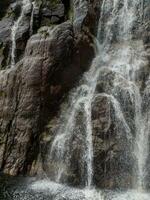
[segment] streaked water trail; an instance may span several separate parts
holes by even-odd
[[[23,20],[26,10],[31,4],[30,0],[22,0],[22,2],[21,13],[19,17],[14,23],[14,24],[11,29],[11,39],[12,43],[11,54],[11,67],[14,67],[16,62],[16,36],[18,29],[19,31],[20,26],[23,21]]]
[[[110,8],[111,4],[109,0],[103,0],[101,19],[99,25],[99,30],[98,37],[102,39],[101,46],[101,50],[105,49],[103,55],[102,59],[105,65],[109,65],[111,69],[118,73],[134,86],[129,88],[130,92],[133,97],[132,99],[134,103],[135,107],[135,115],[134,119],[135,123],[136,136],[135,139],[133,156],[135,156],[135,167],[137,170],[133,177],[134,181],[133,186],[141,190],[145,189],[144,180],[145,182],[145,174],[146,164],[148,153],[148,137],[149,133],[146,131],[147,127],[146,122],[142,113],[142,98],[139,87],[137,83],[137,78],[138,72],[143,65],[144,67],[144,62],[146,63],[144,59],[144,49],[141,44],[141,55],[136,46],[136,41],[133,42],[132,37],[132,29],[136,20],[143,20],[138,18],[143,15],[143,8],[142,10],[143,1],[139,0],[134,0],[131,2],[127,0],[122,1],[123,5],[119,10],[120,0],[113,0],[113,8]],[[114,37],[117,42],[116,48],[113,43]],[[111,10],[112,14],[106,15],[109,9]],[[114,31],[114,27],[119,31],[116,32]],[[105,23],[102,21],[105,20]]]
[[[36,2],[34,0],[32,3],[32,9],[30,23],[30,36],[32,36],[33,32],[33,27],[34,17],[34,13],[36,5]]]

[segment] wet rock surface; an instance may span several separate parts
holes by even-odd
[[[120,187],[122,188],[127,187],[131,187],[132,183],[132,176],[133,156],[130,152],[132,151],[131,147],[132,139],[131,133],[127,131],[129,131],[128,125],[124,123],[123,117],[121,113],[122,112],[120,106],[116,101],[111,95],[99,94],[94,98],[92,106],[92,113],[93,135],[94,157],[94,181],[97,186],[103,188],[116,188]]]
[[[69,1],[41,1],[35,1],[35,4],[30,4],[26,9],[22,19],[19,23],[19,28],[16,33],[16,67],[10,68],[12,43],[11,38],[11,30],[14,23],[20,16],[22,3],[19,1],[8,1],[4,7],[3,15],[1,16],[0,27],[0,106],[0,163],[0,167],[5,173],[13,175],[31,173],[35,174],[37,170],[35,166],[39,157],[40,147],[39,143],[41,135],[50,119],[54,117],[64,97],[67,96],[68,91],[72,88],[83,72],[89,68],[92,59],[94,55],[94,49],[93,40],[90,31],[80,31],[77,33],[74,32],[74,26],[72,22],[68,20],[69,16],[73,14],[71,10],[71,5]],[[30,35],[31,27],[33,30],[34,36]],[[85,24],[88,28],[88,23]]]
[[[20,171],[23,171],[29,167],[24,165],[29,164],[31,157],[34,158],[35,154],[37,154],[36,145],[38,145],[38,132],[40,132],[45,120],[53,106],[52,103],[52,93],[57,95],[57,91],[52,90],[52,78],[57,72],[61,70],[68,64],[64,62],[60,65],[62,59],[66,60],[66,58],[70,56],[71,51],[70,50],[73,42],[72,33],[72,27],[70,23],[64,23],[56,28],[54,36],[46,35],[42,32],[32,37],[28,42],[24,59],[13,69],[1,71],[1,134],[4,135],[3,144],[5,143],[5,147],[1,153],[4,156],[1,164],[7,173],[12,174],[16,174]],[[46,29],[44,33],[51,34],[51,30]],[[47,105],[50,100],[51,104]],[[52,55],[56,55],[54,59]],[[65,40],[67,42],[61,42]]]
[[[46,173],[48,176],[53,175],[53,169],[61,164],[56,160],[51,164],[49,160],[49,150],[60,124],[59,116],[60,108],[66,100],[69,92],[72,88],[76,86],[83,73],[88,70],[95,55],[94,40],[93,36],[96,35],[102,1],[96,0],[83,0],[81,5],[80,0],[66,1],[60,1],[36,0],[34,6],[31,4],[27,10],[16,34],[16,67],[10,68],[11,56],[11,28],[20,15],[21,1],[10,1],[0,2],[3,9],[0,15],[0,121],[0,169],[4,172],[11,175],[26,174],[37,174],[41,176]],[[92,104],[92,120],[94,156],[93,160],[94,178],[93,182],[97,187],[106,188],[129,188],[132,184],[132,177],[134,169],[132,168],[134,159],[130,153],[132,140],[135,136],[135,121],[134,123],[136,105],[132,93],[135,92],[135,86],[130,84],[127,79],[111,69],[114,60],[118,60],[111,51],[111,62],[106,60],[103,64],[98,80]],[[143,18],[142,26],[134,25],[132,30],[133,34],[134,45],[131,44],[131,50],[138,49],[137,60],[142,57],[142,67],[137,72],[136,82],[139,86],[142,97],[147,103],[142,105],[142,113],[146,112],[150,108],[149,101],[150,96],[149,75],[150,47],[149,1],[146,0],[143,6]],[[67,180],[70,185],[86,185],[82,178],[84,171],[83,150],[81,146],[84,142],[83,135],[77,134],[72,139],[72,145],[70,149],[70,155],[71,159],[68,164],[68,168],[63,181]],[[75,132],[84,129],[85,122],[82,111],[78,113]],[[111,37],[114,49],[119,49],[121,45],[116,42],[118,36],[117,32]],[[44,199],[48,199],[53,197],[36,194],[33,198]],[[27,199],[33,199],[29,191]],[[149,185],[150,174],[148,176],[147,185]],[[147,170],[150,165],[149,161],[147,161]],[[32,27],[33,34],[29,33]],[[112,93],[118,103],[113,99]],[[105,20],[110,17],[106,15]]]

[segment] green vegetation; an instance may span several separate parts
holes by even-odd
[[[57,0],[50,0],[50,4],[51,6],[55,6],[60,2]]]
[[[68,12],[68,16],[69,20],[73,21],[74,15],[73,8],[71,6]]]
[[[0,91],[0,97],[4,97],[6,95],[4,91]]]
[[[49,34],[48,29],[44,28],[46,29],[43,28],[41,29],[39,29],[38,32],[45,38],[49,37]]]

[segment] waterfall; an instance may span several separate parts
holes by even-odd
[[[113,121],[115,139],[126,140],[124,144],[128,150],[122,154],[119,158],[121,163],[125,159],[127,163],[128,153],[131,155],[133,166],[129,165],[131,168],[132,186],[135,190],[135,194],[129,191],[125,194],[114,196],[110,199],[123,199],[132,198],[132,193],[135,197],[132,199],[137,199],[139,194],[146,199],[148,195],[139,192],[146,189],[145,183],[147,178],[146,165],[149,148],[148,148],[150,124],[148,117],[149,113],[143,113],[143,103],[145,106],[142,90],[142,83],[143,79],[140,76],[141,71],[147,64],[147,57],[142,40],[134,38],[134,29],[137,23],[142,23],[143,0],[103,0],[102,3],[97,35],[95,39],[96,53],[89,70],[85,72],[77,87],[72,90],[69,94],[68,100],[62,105],[61,112],[58,122],[58,128],[52,137],[51,143],[47,160],[50,169],[49,180],[41,181],[34,185],[35,188],[48,187],[53,193],[58,192],[58,199],[66,195],[68,199],[72,199],[70,192],[73,190],[73,194],[77,193],[78,195],[84,191],[85,193],[84,197],[91,200],[93,195],[93,200],[102,198],[101,193],[96,195],[96,191],[92,192],[94,185],[94,154],[93,135],[92,108],[94,100],[98,97],[106,97],[108,104],[108,113],[109,117],[107,131],[110,127],[111,121]],[[85,188],[80,191],[67,186],[69,177],[72,172],[72,165],[75,159],[80,175],[79,180]],[[103,81],[102,79],[107,71],[114,76],[110,86],[102,86],[101,91],[97,91],[98,81]],[[131,114],[128,110],[129,105],[131,108]],[[107,173],[104,166],[104,173]],[[122,88],[124,93],[120,93]],[[77,199],[82,199],[82,197],[77,197]],[[83,1],[80,1],[82,7]],[[59,190],[63,193],[61,196]],[[120,99],[118,95],[122,95]],[[123,177],[117,177],[118,179]]]
[[[81,135],[85,137],[82,141],[82,157],[84,161],[84,166],[85,170],[82,177],[85,184],[89,189],[92,185],[93,173],[93,151],[92,130],[91,107],[101,67],[106,66],[125,80],[127,81],[129,86],[126,89],[130,95],[130,97],[134,106],[134,112],[135,139],[133,146],[134,150],[131,154],[135,159],[135,166],[136,172],[134,175],[133,187],[140,189],[144,189],[145,169],[148,153],[148,133],[145,120],[142,111],[142,98],[137,78],[138,72],[145,63],[145,52],[142,43],[133,42],[133,28],[136,22],[141,20],[142,12],[141,0],[135,0],[131,1],[127,0],[103,0],[101,8],[101,13],[96,41],[96,45],[98,49],[96,56],[88,72],[85,73],[78,87],[70,93],[69,100],[68,109],[64,106],[60,119],[60,127],[52,143],[49,157],[50,161],[56,160],[59,164],[55,169],[55,181],[60,183],[64,178],[64,174],[67,173],[67,165],[69,165],[71,158],[72,143],[75,135]],[[122,111],[122,104],[116,96],[117,91],[115,89],[119,83],[116,78],[115,83],[112,89],[111,93],[106,91],[107,92],[103,95],[108,97],[109,101],[112,103],[115,114],[118,120],[120,120],[124,127],[130,139],[134,135],[131,131],[130,127]],[[82,128],[77,128],[77,120],[78,116],[82,111]]]
[[[143,15],[143,0],[136,0],[132,1],[126,0],[122,1],[118,0],[111,1],[107,0],[104,0],[102,6],[101,17],[99,25],[99,30],[98,37],[101,41],[101,52],[103,52],[101,60],[113,70],[118,73],[125,78],[132,84],[134,84],[134,91],[131,87],[130,89],[134,95],[135,115],[134,119],[135,123],[136,136],[135,139],[134,148],[135,164],[136,172],[135,176],[134,187],[138,189],[145,189],[145,183],[144,185],[145,177],[146,163],[148,156],[148,138],[149,132],[147,131],[146,120],[143,115],[141,105],[142,107],[142,97],[140,93],[140,89],[137,78],[138,72],[142,66],[144,66],[145,59],[144,56],[145,53],[142,45],[140,46],[141,52],[138,52],[138,44],[136,47],[136,41],[132,42],[132,31],[134,24],[137,20],[143,20],[139,18]],[[118,45],[114,46],[114,39]],[[122,8],[120,3],[123,3]],[[108,17],[108,12],[110,12]]]
[[[34,12],[36,4],[35,2],[32,2],[32,9],[30,23],[30,37],[33,33],[33,28],[34,16]]]
[[[69,162],[69,155],[70,149],[68,149],[68,147],[71,141],[74,134],[74,130],[76,125],[76,118],[80,110],[83,109],[84,123],[84,127],[81,131],[86,133],[82,133],[80,134],[85,135],[85,143],[83,149],[83,158],[85,162],[85,169],[86,167],[85,177],[82,178],[85,180],[85,185],[90,188],[92,184],[93,172],[93,162],[92,164],[93,158],[93,150],[92,137],[91,106],[92,100],[94,93],[99,73],[98,74],[99,69],[98,66],[99,60],[99,56],[96,56],[90,69],[90,70],[86,73],[81,81],[82,83],[74,92],[70,94],[70,107],[71,108],[66,111],[65,109],[62,113],[61,119],[65,119],[61,125],[53,142],[52,145],[50,153],[50,160],[56,159],[57,158],[61,163],[64,159],[66,162],[59,166],[55,173],[56,174],[55,179],[55,181],[60,182],[60,181],[65,170],[65,164],[66,166]],[[98,50],[97,55],[99,55],[98,42],[99,41],[95,40],[96,45]]]
[[[31,3],[30,0],[22,0],[22,2],[21,13],[19,17],[14,23],[14,24],[11,29],[11,39],[12,43],[11,56],[11,67],[14,67],[15,66],[16,50],[16,35],[18,30],[19,32],[19,27],[20,25],[23,21],[25,14],[25,12],[27,8]]]
[[[144,0],[102,0],[99,20],[97,30],[97,36],[90,36],[90,29],[91,23],[97,16],[98,1],[73,0],[76,21],[71,24],[63,16],[59,25],[48,27],[41,27],[37,34],[27,44],[27,51],[19,65],[15,66],[19,52],[17,41],[26,33],[29,38],[34,32],[34,14],[38,17],[37,21],[50,22],[52,16],[61,14],[65,0],[56,2],[52,0],[46,1],[18,0],[9,2],[12,9],[21,2],[21,12],[11,28],[11,69],[1,70],[2,84],[0,93],[1,99],[5,103],[1,118],[6,118],[2,124],[2,138],[0,137],[2,160],[0,160],[2,170],[11,174],[26,172],[45,174],[44,179],[36,180],[40,177],[26,177],[24,182],[22,178],[2,177],[0,185],[5,185],[0,188],[3,197],[15,199],[34,199],[75,200],[148,200],[150,196],[147,189],[150,185],[150,171],[147,167],[150,167],[150,109],[150,71],[147,58],[149,51],[149,40],[148,35],[140,38],[141,31],[147,34],[148,25],[147,18],[149,7],[144,5]],[[54,98],[65,93],[66,79],[63,85],[64,75],[68,76],[78,61],[78,56],[85,45],[86,41],[91,49],[86,50],[91,52],[92,46],[95,46],[95,56],[88,70],[82,76],[76,86],[71,90],[61,106],[59,116],[54,116],[58,106],[50,113],[52,105],[55,105]],[[65,36],[69,44],[76,43],[72,49],[74,64],[70,62],[71,68],[64,72],[65,68],[58,70],[61,58],[69,54],[67,42],[58,49]],[[35,98],[34,91],[43,98],[34,104],[39,108],[36,114],[38,120],[32,120],[33,116],[27,115],[25,105],[32,108]],[[14,116],[8,116],[7,107],[11,105],[9,97],[13,100],[13,105],[15,105]],[[1,63],[7,52],[7,40],[5,45],[1,44]],[[32,131],[30,126],[41,119],[43,121]],[[48,100],[52,100],[45,114],[39,113],[45,110]],[[22,127],[24,118],[29,124],[26,130]],[[9,19],[3,22],[2,18],[2,34],[6,32],[4,25]],[[34,52],[34,47],[41,44],[41,51]],[[57,76],[49,80],[54,67]],[[29,101],[22,103],[25,94],[30,97]],[[37,73],[33,77],[32,74],[37,64],[39,64]],[[17,87],[17,91],[12,95],[13,90],[11,83]],[[35,149],[36,143],[40,148],[36,152],[29,152]],[[22,156],[15,161],[14,154],[18,156],[25,154],[25,158]],[[17,134],[23,130],[22,137],[17,138]],[[10,147],[11,144],[18,145],[14,149]],[[40,116],[46,116],[49,118],[43,120]],[[10,182],[5,186],[6,179],[10,180]],[[38,83],[41,76],[43,83]],[[29,84],[24,83],[29,77]],[[16,108],[15,99],[19,100]],[[15,187],[16,181],[20,188]],[[27,69],[29,73],[24,78]],[[22,152],[22,145],[26,151]],[[15,162],[17,166],[10,166]],[[33,132],[38,132],[34,137]],[[58,78],[62,78],[59,84]],[[50,90],[55,90],[56,84],[56,93]],[[21,46],[25,45],[26,40]],[[77,54],[77,60],[74,58]],[[37,77],[37,81],[33,80]]]

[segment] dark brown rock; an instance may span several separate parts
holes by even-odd
[[[24,59],[18,64],[15,68],[1,72],[0,77],[1,86],[0,93],[1,94],[0,99],[1,127],[0,132],[2,141],[0,146],[1,152],[1,168],[6,173],[13,175],[29,170],[32,163],[38,153],[37,147],[39,139],[39,135],[42,131],[43,127],[48,115],[50,116],[54,109],[52,100],[55,95],[55,101],[59,90],[55,91],[51,90],[53,82],[53,77],[57,78],[56,74],[64,68],[67,62],[63,62],[70,54],[70,48],[73,42],[72,31],[72,25],[68,22],[54,28],[54,33],[50,36],[51,31],[46,27],[43,32],[39,33],[30,39],[28,42]]]

